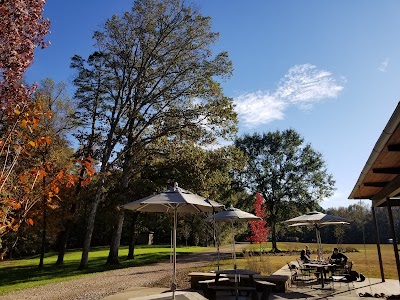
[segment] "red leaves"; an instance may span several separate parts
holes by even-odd
[[[28,67],[32,64],[34,56],[34,51],[37,46],[44,47],[48,44],[44,41],[44,37],[49,31],[49,20],[42,18],[43,7],[46,1],[40,0],[15,0],[11,1],[4,1],[0,6],[0,79],[0,100],[1,108],[7,114],[12,113],[12,108],[19,103],[28,103],[31,95],[35,88],[34,86],[28,88],[21,84],[22,77]],[[22,111],[14,111],[18,115]]]
[[[249,221],[250,225],[252,234],[249,238],[249,240],[253,241],[255,243],[259,243],[268,241],[267,240],[267,235],[269,231],[269,228],[266,228],[266,221],[263,219],[264,220],[254,221]],[[259,218],[265,218],[267,214],[267,209],[265,205],[264,200],[260,193],[256,193],[256,198],[254,203],[253,206],[255,213],[256,216],[261,217]]]
[[[14,0],[10,1],[2,1],[0,7],[0,108],[3,127],[9,130],[0,137],[0,153],[4,159],[0,179],[1,204],[0,213],[0,237],[10,230],[17,230],[22,222],[32,225],[33,219],[25,219],[27,213],[38,200],[36,196],[32,196],[30,192],[33,188],[38,177],[43,178],[47,174],[43,168],[33,167],[34,171],[24,170],[14,176],[13,172],[18,160],[31,156],[31,149],[50,144],[50,138],[46,137],[36,139],[25,136],[33,131],[39,123],[43,111],[40,105],[33,104],[32,95],[36,89],[36,85],[28,87],[22,83],[22,78],[27,68],[32,64],[36,47],[46,47],[47,43],[44,41],[44,37],[49,31],[49,20],[42,18],[44,0]],[[10,198],[5,195],[12,195],[16,198]]]
[[[44,37],[49,31],[49,20],[42,17],[43,7],[46,1],[40,0],[15,0],[11,1],[5,1],[0,7],[0,14],[2,17],[0,23],[0,39],[3,43],[0,43],[0,68],[4,69],[7,76],[13,75],[17,80],[21,79],[27,67],[29,67],[33,60],[34,50],[37,46],[44,47],[48,44],[43,41]]]

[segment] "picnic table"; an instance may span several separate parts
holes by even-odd
[[[216,295],[217,291],[229,291],[234,293],[237,300],[240,292],[246,292],[248,296],[251,294],[252,300],[258,300],[257,286],[260,287],[262,292],[261,299],[268,299],[272,288],[276,284],[265,281],[259,280],[254,280],[254,276],[260,273],[251,270],[241,269],[230,269],[226,270],[221,270],[215,271],[215,279],[210,279],[198,282],[202,285],[204,294],[207,298],[212,300],[216,299]],[[247,279],[243,281],[241,279]]]

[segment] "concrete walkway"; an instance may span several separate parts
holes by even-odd
[[[321,289],[319,284],[314,284],[311,286],[302,286],[290,285],[286,293],[275,293],[271,295],[270,300],[277,299],[333,299],[337,300],[352,299],[384,299],[388,296],[395,295],[400,295],[400,285],[399,280],[387,279],[383,283],[381,279],[375,278],[366,278],[366,280],[362,282],[352,282],[348,285],[344,282],[335,282],[333,287],[331,282],[326,283],[324,289]],[[287,265],[286,265],[273,274],[287,275],[290,276],[290,271]],[[365,295],[371,296],[373,297],[365,297]],[[291,262],[295,264],[297,262]]]
[[[354,288],[350,283],[350,291],[348,288],[346,283],[335,283],[335,289],[333,290],[329,282],[324,289],[319,289],[314,287],[292,286],[289,287],[286,293],[274,293],[270,296],[270,300],[285,299],[312,299],[310,300],[325,299],[343,300],[348,299],[377,299],[376,296],[382,293],[386,296],[396,295],[400,295],[400,285],[398,280],[389,279],[381,283],[381,279],[373,278],[368,278],[363,282],[354,282]],[[127,300],[133,298],[140,298],[145,296],[156,295],[167,293],[168,289],[156,288],[134,287],[124,292],[109,296],[102,300]],[[231,296],[221,296],[219,300],[235,299]],[[369,295],[373,297],[364,297],[364,295]],[[240,299],[246,299],[246,297],[240,297]],[[382,299],[386,298],[378,297]]]
[[[288,299],[308,299],[312,300],[323,299],[335,300],[358,299],[362,300],[373,299],[384,299],[387,297],[375,297],[382,293],[386,296],[396,295],[400,295],[400,286],[398,280],[389,279],[381,283],[381,279],[373,278],[368,278],[363,282],[354,282],[354,287],[350,283],[350,291],[348,288],[346,283],[335,283],[335,289],[333,290],[329,282],[324,289],[317,289],[315,284],[313,287],[293,286],[289,287],[286,293],[272,293],[269,300]],[[140,298],[145,296],[165,294],[167,293],[167,289],[155,288],[134,287],[129,290],[124,292],[106,297],[102,300],[126,300]],[[228,295],[219,295],[218,300],[233,300],[235,297]],[[244,297],[240,296],[238,300],[251,299],[248,297]],[[192,298],[193,299],[197,299],[194,294],[190,293]],[[364,295],[369,295],[373,297],[364,297]],[[149,297],[148,299],[155,299],[155,297]],[[191,299],[186,297],[185,299]]]

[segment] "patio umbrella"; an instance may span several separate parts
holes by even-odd
[[[173,188],[162,192],[158,194],[146,197],[129,203],[122,206],[125,209],[143,212],[152,212],[173,213],[173,236],[172,240],[173,248],[173,271],[171,289],[173,295],[173,299],[175,299],[176,284],[176,239],[177,217],[177,213],[187,213],[210,212],[220,209],[222,209],[223,205],[178,187],[178,183],[175,183]]]
[[[223,210],[219,212],[214,215],[207,218],[205,219],[208,221],[220,222],[227,221],[231,222],[232,234],[233,251],[234,269],[236,269],[236,260],[235,245],[234,222],[237,221],[252,221],[262,219],[252,214],[233,207],[232,205],[229,209]]]
[[[330,225],[349,224],[352,220],[343,217],[325,214],[320,212],[315,211],[311,211],[311,212],[285,221],[283,222],[290,224],[291,227],[296,226],[314,226],[316,230],[316,234],[318,249],[318,260],[321,260],[322,244],[320,234],[320,228]]]

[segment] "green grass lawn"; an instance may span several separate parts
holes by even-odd
[[[99,272],[103,272],[115,269],[143,265],[159,261],[164,259],[168,259],[171,251],[169,244],[168,246],[137,246],[135,249],[135,260],[125,260],[128,252],[127,247],[120,247],[119,256],[120,262],[120,266],[106,266],[105,263],[107,259],[109,251],[108,247],[92,249],[89,254],[89,268],[85,270],[78,270],[79,265],[81,258],[81,251],[69,251],[65,256],[63,265],[55,265],[57,258],[57,253],[48,253],[45,258],[44,263],[44,267],[40,269],[37,267],[39,263],[39,256],[35,256],[22,259],[7,260],[0,262],[0,295],[8,292],[49,283],[73,279],[93,273]],[[199,247],[177,247],[177,254],[190,253],[208,250],[213,248]]]
[[[45,264],[42,269],[38,269],[39,257],[37,256],[0,262],[0,295],[12,291],[59,281],[74,279],[88,274],[116,269],[148,264],[169,258],[171,247],[167,246],[138,246],[135,250],[135,259],[127,261],[126,257],[129,250],[125,247],[121,247],[119,252],[120,266],[105,266],[108,255],[109,248],[97,248],[92,250],[89,255],[89,268],[85,270],[78,270],[81,257],[81,251],[70,251],[65,256],[64,265],[60,266],[55,265],[57,258],[57,253],[47,253],[45,260]],[[277,248],[287,252],[280,254],[257,256],[259,255],[239,257],[237,259],[238,268],[244,268],[256,270],[264,274],[271,274],[289,262],[299,258],[299,251],[304,248],[306,244],[300,243],[287,243],[279,242]],[[352,245],[338,245],[354,264],[353,269],[362,273],[367,277],[381,278],[380,272],[376,244],[364,245],[357,244]],[[383,244],[381,248],[386,279],[397,279],[397,269],[393,249],[393,245]],[[196,252],[215,249],[203,247],[177,247],[177,254]],[[324,252],[324,257],[329,257],[335,245],[323,244]],[[233,262],[231,259],[220,262],[220,268],[233,268]],[[199,268],[203,270],[209,270],[218,268],[215,261],[207,267]],[[316,256],[317,244],[307,243],[313,252],[312,256]],[[259,245],[248,245],[245,250],[259,251]],[[266,251],[270,251],[270,242],[262,247]],[[348,253],[351,249],[358,251]]]

